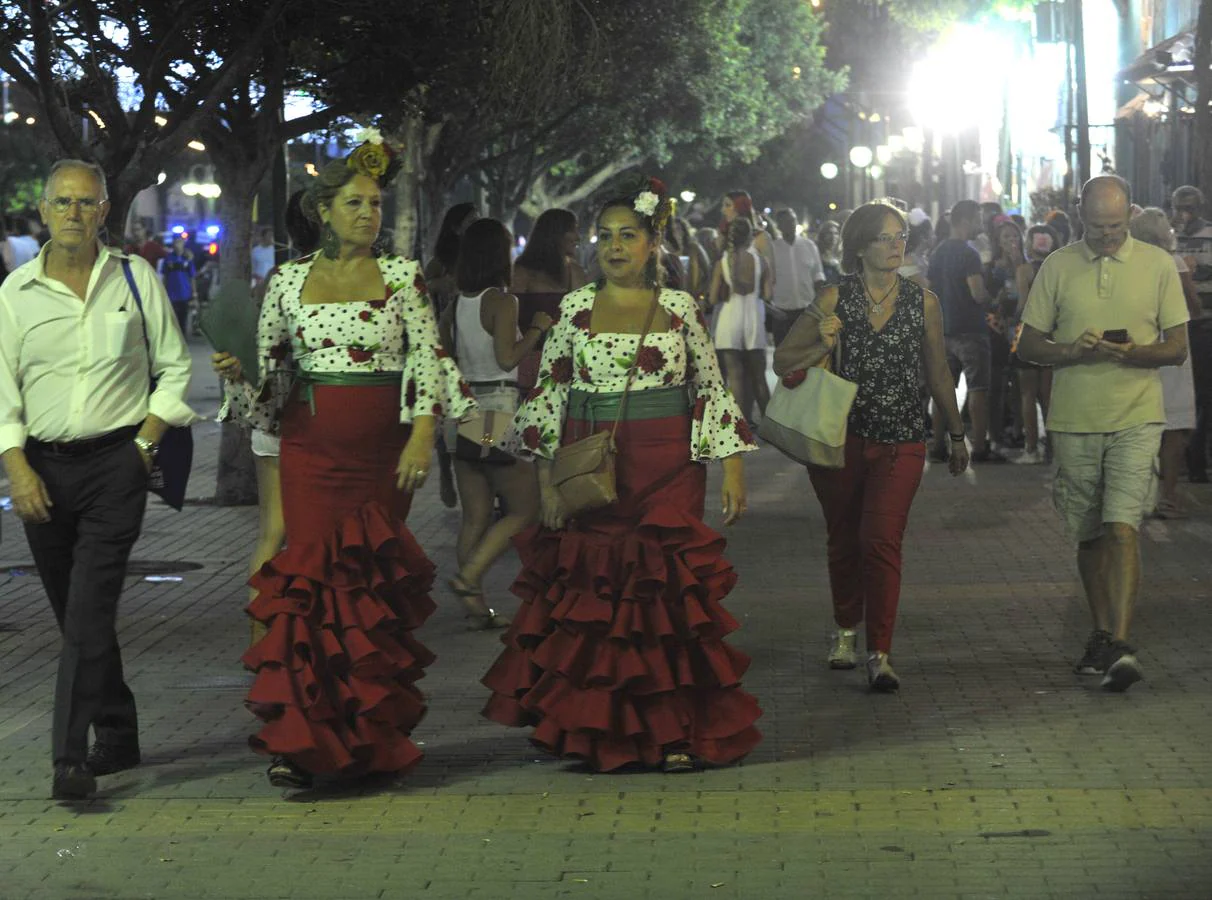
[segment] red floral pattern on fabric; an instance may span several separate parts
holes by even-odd
[[[260,385],[224,384],[225,401],[219,417],[223,420],[239,419],[271,435],[278,434],[278,422],[298,371],[330,373],[400,373],[403,380],[414,380],[419,388],[402,396],[400,422],[408,422],[438,405],[458,418],[475,408],[475,401],[463,391],[457,366],[440,345],[436,323],[417,262],[388,254],[377,259],[385,287],[383,300],[341,302],[303,303],[301,291],[318,256],[314,255],[283,264],[268,283],[258,325],[258,350],[264,382]],[[423,401],[422,412],[415,407],[418,397]]]
[[[557,384],[566,384],[571,382],[573,374],[573,360],[569,357],[561,357],[553,362],[550,371],[552,380]]]
[[[638,355],[634,392],[686,385],[693,401],[702,401],[702,415],[695,419],[691,437],[691,453],[695,460],[724,458],[757,447],[740,439],[734,428],[720,425],[722,415],[728,414],[728,424],[740,413],[725,386],[705,323],[693,298],[681,291],[661,290],[658,301],[669,316],[670,327],[650,332],[640,349],[638,333],[591,333],[589,326],[597,288],[591,285],[564,295],[556,325],[547,335],[539,369],[539,383],[521,403],[505,445],[515,453],[551,458],[558,446],[571,389],[592,393],[623,391],[632,361]],[[530,445],[521,437],[533,425],[541,436],[538,446]]]
[[[636,364],[640,372],[652,374],[661,370],[665,364],[664,356],[658,348],[653,346],[644,346],[638,353],[636,357]]]

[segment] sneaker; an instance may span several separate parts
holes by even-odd
[[[833,633],[828,660],[830,668],[835,670],[856,668],[857,664],[856,643],[856,630],[840,628]]]
[[[1105,658],[1109,663],[1100,685],[1104,689],[1115,692],[1124,692],[1133,684],[1143,679],[1143,670],[1136,658],[1134,649],[1122,641],[1113,641],[1108,649]]]
[[[1112,642],[1112,635],[1105,630],[1095,629],[1088,639],[1084,654],[1074,667],[1074,673],[1085,675],[1093,675],[1104,674],[1106,667],[1106,653]]]
[[[900,684],[899,679],[889,663],[887,654],[882,652],[874,652],[869,655],[866,665],[869,686],[872,691],[888,693],[898,691]]]
[[[1012,461],[1016,464],[1025,465],[1036,465],[1043,464],[1045,461],[1043,452],[1037,448],[1035,451],[1024,451]]]
[[[141,755],[138,746],[125,746],[97,741],[90,749],[87,756],[87,765],[95,776],[104,776],[127,770],[138,766],[141,761]]]
[[[87,765],[77,764],[59,763],[54,766],[52,789],[52,796],[53,800],[70,801],[79,801],[88,800],[95,792],[97,787],[95,778]]]

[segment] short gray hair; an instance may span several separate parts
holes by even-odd
[[[1161,248],[1170,252],[1174,250],[1174,233],[1169,219],[1165,211],[1157,207],[1147,207],[1131,219],[1129,226],[1129,231],[1134,238]]]
[[[103,169],[95,163],[83,160],[69,158],[56,161],[51,167],[43,186],[42,197],[46,199],[50,187],[59,173],[69,169],[82,170],[91,173],[97,180],[100,186],[100,200],[104,201],[108,199],[107,179]]]

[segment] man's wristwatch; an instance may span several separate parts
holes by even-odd
[[[158,451],[159,445],[147,438],[142,436],[136,435],[133,440],[140,451],[151,458],[154,459]]]

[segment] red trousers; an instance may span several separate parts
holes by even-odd
[[[925,457],[925,443],[910,442],[895,444],[876,442],[852,435],[847,438],[845,467],[839,470],[809,468],[810,479],[825,516],[828,536],[828,562],[835,621],[839,627],[852,629],[865,620],[867,651],[890,652],[900,591],[902,558],[901,546],[910,508],[921,480]]]

